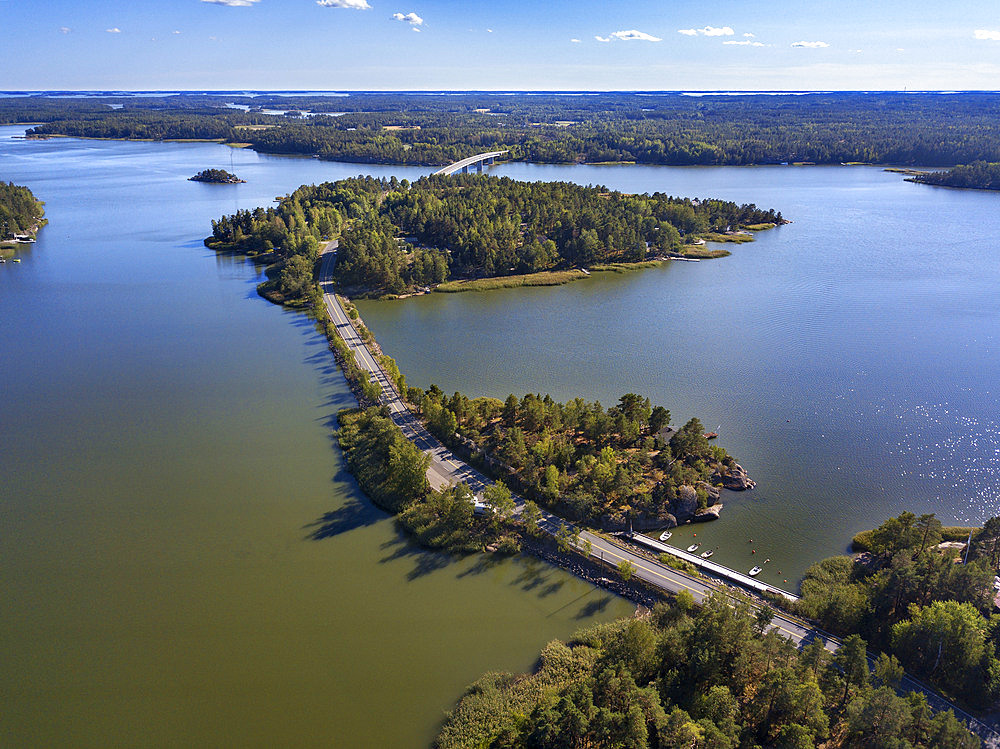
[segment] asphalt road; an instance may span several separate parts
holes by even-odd
[[[407,408],[387,376],[358,335],[334,293],[332,271],[336,256],[337,240],[328,243],[322,254],[320,281],[326,307],[340,335],[355,354],[358,365],[369,372],[382,388],[383,401],[393,420],[406,436],[432,458],[427,474],[430,485],[436,489],[464,482],[477,494],[492,482],[477,470],[462,461],[430,434]],[[673,594],[686,589],[698,603],[719,590],[735,597],[739,590],[722,582],[694,577],[652,560],[647,556],[616,541],[580,528],[579,547],[584,548],[589,540],[591,558],[616,567],[625,560],[634,568],[634,576],[657,588]],[[834,652],[840,647],[840,641],[803,620],[781,612],[774,612],[770,627],[779,631],[799,648],[817,639],[821,640],[828,651]],[[925,685],[907,675],[901,685],[902,690],[923,693],[935,709],[950,709],[992,747],[1000,747],[1000,734],[974,717],[958,708]],[[573,530],[572,524],[542,509],[541,528],[554,536],[562,524]],[[524,499],[515,495],[516,513],[523,511]]]

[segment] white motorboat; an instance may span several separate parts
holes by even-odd
[[[700,547],[701,543],[696,543],[687,547],[687,551],[692,553],[696,551]]]
[[[700,555],[703,558],[707,559],[713,555],[715,551],[710,549]]]
[[[661,533],[659,537],[659,541],[664,542],[668,540],[672,537],[672,531],[667,530]]]
[[[749,572],[750,577],[751,576],[755,576],[759,574],[762,570],[762,567],[758,566],[754,566]]]

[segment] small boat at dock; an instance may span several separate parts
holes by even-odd
[[[672,537],[672,533],[669,529],[660,534],[659,539],[662,543],[668,540]]]
[[[711,557],[714,553],[714,550],[711,550],[711,549],[704,552],[700,555],[703,558],[707,559]]]
[[[692,553],[696,551],[700,547],[701,543],[696,543],[687,547],[687,551]]]
[[[754,566],[749,572],[749,575],[752,577],[757,575],[762,571],[762,567],[758,566]]]

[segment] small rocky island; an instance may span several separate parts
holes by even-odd
[[[224,184],[230,184],[245,183],[245,180],[241,179],[235,175],[227,171],[219,169],[206,169],[189,178],[189,181],[193,181]]]

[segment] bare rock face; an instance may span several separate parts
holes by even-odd
[[[720,500],[721,493],[719,488],[703,481],[701,481],[696,484],[696,489],[700,489],[704,491],[708,498],[707,503],[710,506],[719,502]]]
[[[723,505],[720,503],[716,503],[696,512],[690,522],[705,522],[715,520],[719,518]]]
[[[718,477],[724,488],[735,491],[741,491],[754,488],[756,485],[754,481],[750,479],[744,468],[737,463],[733,468]]]
[[[660,518],[661,523],[660,527],[668,529],[676,527],[678,525],[676,517],[672,514],[668,513],[663,514]]]
[[[698,503],[697,494],[695,488],[689,485],[682,485],[677,491],[677,498],[673,503],[673,513],[679,525],[688,522],[695,514],[698,508]]]

